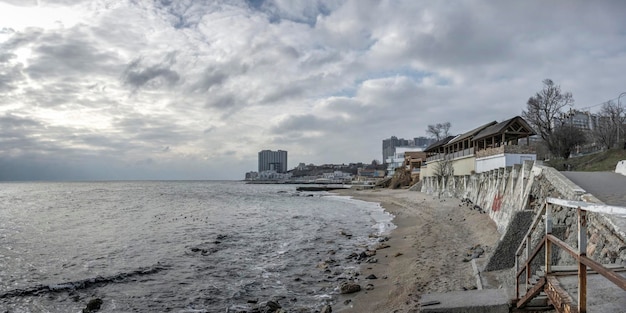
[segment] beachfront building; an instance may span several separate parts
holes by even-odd
[[[276,151],[267,150],[263,150],[258,153],[258,171],[259,173],[267,171],[274,171],[278,173],[287,173],[287,151],[280,150]]]
[[[394,175],[396,169],[401,168],[405,168],[412,171],[412,177],[413,175],[413,170],[418,176],[421,166],[421,158],[426,156],[420,147],[397,147],[396,152],[393,156],[386,159],[385,162],[387,165],[387,176],[390,177]],[[416,167],[419,162],[420,166],[416,168]],[[413,158],[413,163],[410,162]]]
[[[418,181],[420,178],[421,168],[426,159],[426,153],[423,151],[408,151],[404,153],[405,160],[405,164],[410,171],[411,175],[413,181]]]
[[[437,176],[444,165],[452,167],[454,175],[468,175],[487,171],[498,168],[520,164],[527,160],[536,160],[536,155],[534,147],[530,145],[530,139],[535,133],[529,125],[523,118],[517,116],[508,120],[498,123],[494,121],[480,126],[461,135],[448,137],[433,144],[425,149],[426,156],[426,162],[421,169],[421,176]]]
[[[516,164],[522,164],[526,161],[532,161],[536,160],[536,152],[534,146],[530,146],[530,137],[536,134],[527,122],[522,118],[518,116],[489,127],[478,134],[473,139],[476,146],[476,172],[483,172],[502,167],[512,166]]]

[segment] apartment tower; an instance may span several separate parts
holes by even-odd
[[[258,153],[258,172],[273,170],[279,173],[283,173],[287,172],[287,151],[280,150],[276,151],[267,150],[263,150]]]

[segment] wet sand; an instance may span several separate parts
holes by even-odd
[[[333,306],[334,311],[349,312],[419,312],[421,295],[427,293],[475,289],[477,285],[471,262],[467,262],[469,249],[480,244],[486,251],[482,258],[491,252],[499,237],[495,223],[486,215],[462,205],[460,199],[438,199],[429,195],[404,189],[396,190],[387,189],[361,190],[350,189],[333,192],[341,195],[350,196],[361,200],[381,203],[384,209],[395,216],[393,223],[398,226],[389,236],[388,247],[377,251],[377,263],[361,263],[360,285],[364,288],[368,283],[374,286],[372,290],[362,290],[356,293],[340,296],[337,304]],[[364,279],[373,273],[378,279]]]

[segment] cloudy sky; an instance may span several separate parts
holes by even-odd
[[[500,121],[521,114],[529,97],[542,88],[541,80],[549,78],[574,95],[575,108],[586,108],[614,98],[626,90],[626,1],[564,1],[269,0],[0,0],[0,180],[187,179],[242,179],[246,171],[256,170],[258,150],[288,150],[290,169],[300,162],[320,164],[381,160],[381,140],[394,136],[409,138],[425,135],[427,124],[450,121],[453,133],[461,133],[492,120]]]

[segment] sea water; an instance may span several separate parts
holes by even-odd
[[[144,181],[140,182],[0,183],[0,312],[80,312],[91,299],[102,299],[101,312],[231,312],[246,311],[271,299],[287,310],[312,311],[336,302],[339,282],[358,271],[358,262],[349,255],[362,251],[380,235],[390,230],[392,217],[377,204],[359,201],[326,193],[297,192],[294,185],[256,185],[239,182],[189,181]],[[333,265],[331,269],[323,267],[320,263]]]

